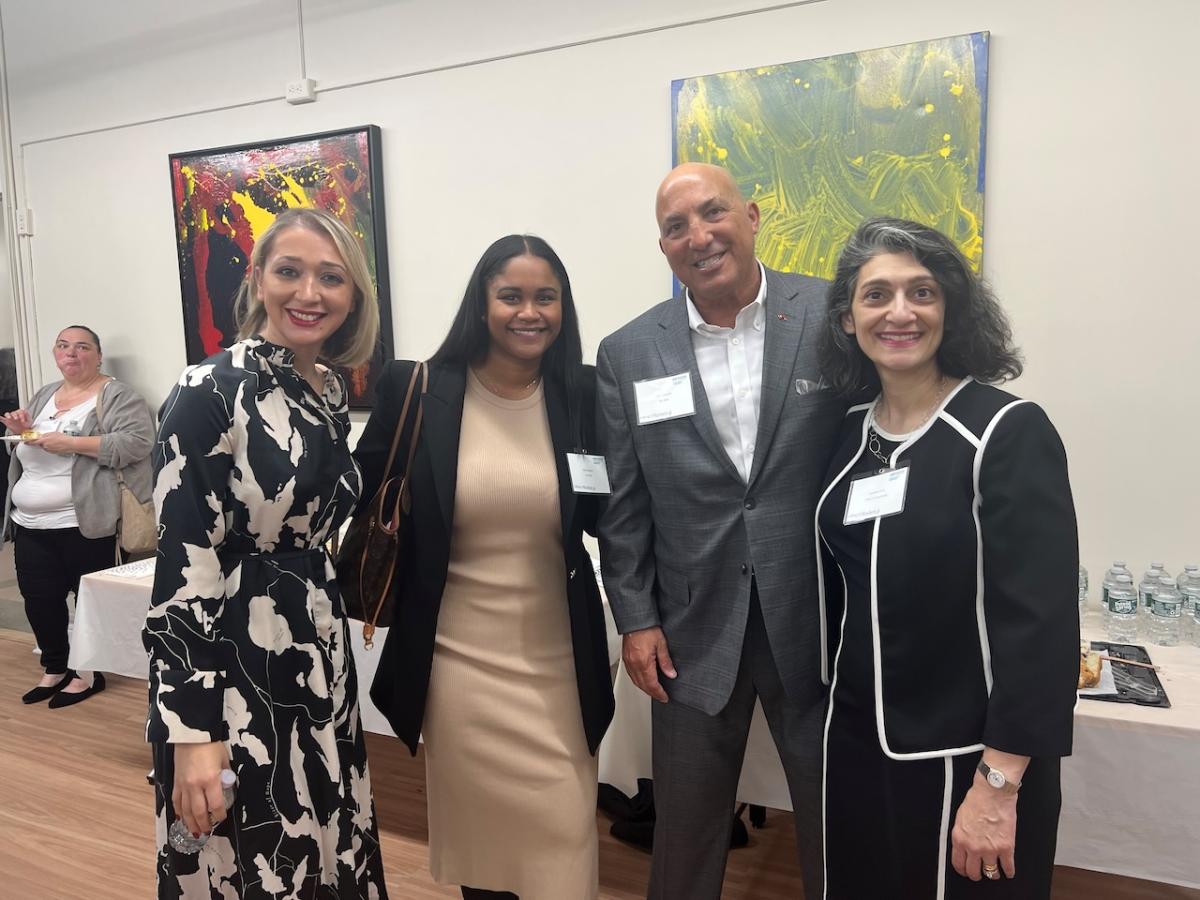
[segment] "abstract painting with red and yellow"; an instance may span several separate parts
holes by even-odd
[[[280,212],[293,207],[317,207],[333,213],[361,240],[378,290],[381,320],[380,345],[372,361],[355,369],[343,369],[352,408],[370,408],[376,380],[384,363],[393,356],[380,157],[380,129],[373,125],[339,131],[172,155],[170,161],[188,364],[196,364],[235,341],[234,300],[256,240]]]

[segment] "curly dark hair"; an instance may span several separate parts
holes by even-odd
[[[916,222],[880,216],[865,220],[849,238],[838,260],[835,277],[828,290],[825,319],[818,351],[823,378],[839,393],[846,396],[878,391],[881,385],[874,365],[859,347],[856,337],[844,331],[843,322],[850,313],[860,270],[874,256],[891,253],[908,253],[931,272],[945,296],[945,321],[942,341],[936,353],[941,373],[958,378],[969,376],[986,383],[996,383],[1020,376],[1023,366],[1006,317],[994,293],[974,271],[954,243],[939,231]]]

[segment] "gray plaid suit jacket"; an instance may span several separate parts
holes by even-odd
[[[671,699],[713,715],[727,704],[740,664],[753,578],[778,672],[788,696],[802,703],[821,701],[828,678],[827,643],[818,611],[814,527],[814,511],[834,438],[846,407],[831,391],[819,388],[816,349],[824,312],[825,280],[766,270],[766,330],[758,437],[749,482],[744,481],[722,447],[698,370],[682,295],[657,305],[602,341],[598,354],[597,415],[613,491],[599,524],[603,581],[620,633],[662,626],[679,676],[662,682]],[[690,371],[696,412],[693,416],[638,426],[633,383]]]

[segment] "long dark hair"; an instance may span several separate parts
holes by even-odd
[[[818,350],[822,375],[832,388],[844,396],[879,391],[880,383],[874,364],[862,351],[855,336],[844,332],[843,321],[850,314],[860,269],[875,256],[892,253],[909,253],[933,275],[945,296],[945,322],[942,341],[936,353],[940,371],[955,378],[969,376],[986,383],[1001,382],[1021,375],[1022,365],[1008,321],[994,293],[974,271],[956,245],[941,232],[912,221],[878,216],[864,221],[850,237],[839,258],[835,277],[828,290],[825,319]]]
[[[511,234],[496,240],[483,253],[471,274],[460,305],[446,337],[430,360],[430,364],[445,363],[465,366],[480,362],[486,357],[491,336],[486,323],[488,285],[513,257],[531,255],[545,260],[561,285],[561,306],[562,312],[560,333],[542,357],[540,368],[543,379],[553,380],[563,387],[573,421],[578,412],[577,374],[582,362],[582,349],[578,318],[568,275],[560,258],[544,239],[533,235]]]

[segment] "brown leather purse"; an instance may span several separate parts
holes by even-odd
[[[428,385],[428,370],[426,362],[418,362],[413,369],[384,470],[384,480],[369,505],[353,518],[343,541],[335,552],[337,580],[346,615],[363,622],[363,636],[366,649],[373,648],[373,636],[377,627],[390,627],[394,619],[395,599],[393,588],[398,568],[402,565],[403,524],[411,508],[409,476],[419,437],[423,410],[422,400]],[[412,410],[413,421],[405,466],[399,475],[392,475],[392,469],[403,432]]]

